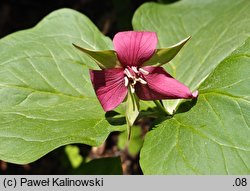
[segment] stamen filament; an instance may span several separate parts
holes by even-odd
[[[132,83],[132,86],[134,86],[138,80],[135,78]]]
[[[131,93],[135,93],[135,89],[133,85],[130,85]]]

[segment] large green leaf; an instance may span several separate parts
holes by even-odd
[[[95,50],[112,49],[112,43],[110,39],[102,35],[89,19],[83,15],[75,11],[67,9],[63,9],[52,13],[32,29],[15,33],[0,40],[0,153],[0,159],[10,162],[17,163],[27,163],[35,160],[52,150],[62,145],[73,143],[83,143],[91,145],[98,145],[102,143],[111,131],[119,130],[121,127],[112,126],[105,120],[105,114],[96,98],[89,79],[88,67],[93,68],[99,67],[88,57],[75,48],[72,43],[78,44],[82,47]]]
[[[153,3],[147,3],[140,7],[136,12],[133,19],[133,25],[135,30],[143,30],[156,31],[159,39],[158,47],[161,48],[167,47],[180,41],[188,36],[193,36],[187,44],[166,68],[173,76],[188,86],[193,90],[197,89],[199,86],[216,67],[220,62],[242,44],[249,34],[250,30],[249,20],[250,4],[249,0],[205,0],[181,0],[183,1],[168,5]],[[180,102],[180,100],[176,101],[163,101],[168,110],[171,114]]]
[[[165,121],[147,135],[142,151],[141,158],[141,164],[145,174],[250,174],[250,143],[249,139],[250,135],[250,79],[249,75],[250,71],[250,37],[245,44],[224,60],[201,86],[199,98],[197,103],[190,111],[177,114],[169,120]]]
[[[134,27],[138,30],[145,30],[156,31],[159,36],[159,47],[165,47],[189,35],[193,36],[191,40],[170,64],[166,69],[172,73],[175,77],[187,85],[193,90],[199,88],[200,94],[197,101],[187,102],[181,105],[177,113],[170,119],[163,120],[157,127],[147,134],[141,153],[141,166],[145,174],[250,174],[250,168],[250,97],[250,65],[250,40],[247,40],[250,35],[250,3],[246,0],[223,0],[219,1],[213,0],[204,1],[200,0],[183,0],[170,5],[161,5],[153,3],[143,5],[136,13],[133,20]],[[174,102],[172,109],[176,109],[177,102]]]

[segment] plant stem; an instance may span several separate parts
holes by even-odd
[[[154,100],[154,102],[156,105],[159,111],[164,114],[170,115],[165,109],[161,102],[158,100]]]

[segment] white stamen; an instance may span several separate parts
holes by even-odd
[[[128,69],[126,68],[124,71],[124,72],[127,76],[129,78],[134,78]]]
[[[147,75],[149,74],[149,72],[141,68],[139,68],[139,70],[142,74]]]
[[[135,73],[139,73],[139,70],[138,72],[137,67],[133,66],[131,67],[132,69]]]
[[[127,87],[129,82],[128,78],[126,76],[124,77],[125,83],[126,88]]]
[[[125,76],[124,79],[125,83],[124,81],[126,87],[129,86],[130,86],[131,92],[133,93],[135,92],[135,88],[134,88],[137,82],[140,82],[142,84],[147,84],[147,83],[144,79],[139,76],[141,76],[140,72],[145,75],[149,74],[149,72],[141,68],[140,67],[139,72],[136,66],[132,66],[131,69],[134,71],[131,73],[130,70],[127,68],[125,68],[124,72]],[[135,72],[134,74],[133,72]],[[133,73],[133,76],[132,74],[132,73]]]
[[[135,79],[138,81],[142,84],[147,84],[147,82],[141,78],[137,78],[139,79]]]
[[[131,93],[135,93],[135,88],[131,85],[130,84]]]

